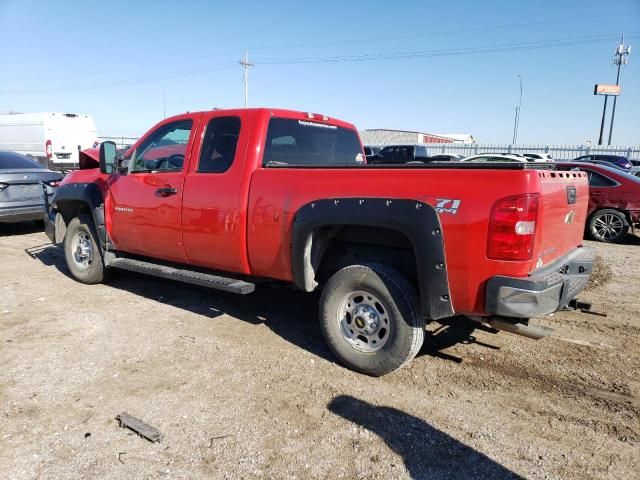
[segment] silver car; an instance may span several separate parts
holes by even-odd
[[[45,192],[49,201],[64,176],[60,173],[51,171],[27,157],[10,151],[0,151],[0,223],[12,223],[35,220],[43,220]]]

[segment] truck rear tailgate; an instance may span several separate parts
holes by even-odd
[[[586,173],[577,171],[562,172],[558,171],[540,170],[538,174],[541,195],[538,224],[532,260],[531,271],[550,263],[574,249],[582,243],[587,212],[589,193],[588,181]]]

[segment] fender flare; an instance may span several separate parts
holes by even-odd
[[[102,192],[96,183],[72,183],[63,185],[58,188],[52,201],[52,208],[54,214],[60,211],[67,202],[80,202],[86,204],[89,210],[95,226],[102,248],[106,248],[107,238],[105,223],[104,202]],[[59,223],[57,220],[55,224],[56,232],[56,238],[58,238],[58,233]]]
[[[295,214],[293,221],[291,243],[291,265],[295,285],[303,291],[313,291],[317,285],[315,278],[315,268],[319,262],[317,251],[312,259],[314,234],[319,229],[325,227],[350,225],[385,228],[398,231],[409,239],[413,247],[417,264],[418,280],[422,314],[429,319],[445,318],[454,315],[450,294],[442,229],[438,214],[433,206],[416,200],[380,198],[334,198],[313,201],[301,207]]]

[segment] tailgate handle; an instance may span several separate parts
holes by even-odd
[[[567,197],[567,202],[570,206],[571,205],[576,203],[576,187],[574,186],[568,186],[566,187]]]

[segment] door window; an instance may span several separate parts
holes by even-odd
[[[604,176],[598,173],[586,169],[588,175],[589,181],[589,186],[594,187],[612,187],[616,183]]]
[[[131,172],[150,172],[167,171],[178,172],[182,170],[187,146],[193,122],[189,119],[171,123],[160,127],[143,141],[143,142],[132,154],[133,159]]]
[[[240,117],[219,117],[213,119],[208,123],[204,138],[197,171],[209,173],[222,173],[229,169],[233,162],[235,156],[241,124]]]

